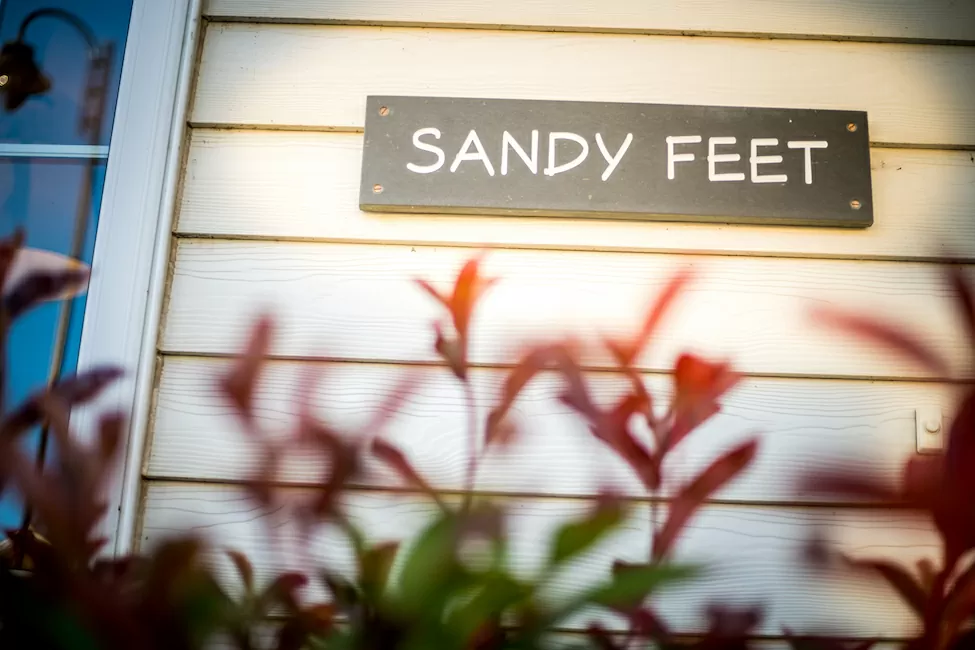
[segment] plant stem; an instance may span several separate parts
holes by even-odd
[[[475,396],[469,379],[465,379],[463,383],[466,409],[468,416],[467,428],[468,438],[468,460],[465,484],[465,493],[462,511],[467,512],[470,508],[472,501],[478,463],[477,442],[477,417]]]
[[[650,493],[650,497],[651,499],[649,507],[650,527],[649,550],[649,562],[653,563],[655,558],[654,554],[657,514],[657,506],[656,495],[655,491]]]

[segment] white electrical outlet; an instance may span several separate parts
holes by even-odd
[[[941,409],[937,407],[924,407],[916,409],[916,448],[918,454],[934,454],[939,453],[944,449],[945,431],[945,424]]]

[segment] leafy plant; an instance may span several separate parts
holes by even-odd
[[[822,322],[893,351],[942,380],[955,380],[961,395],[943,454],[913,456],[905,463],[899,485],[893,485],[862,467],[822,467],[809,474],[803,482],[803,490],[813,494],[838,494],[880,502],[886,505],[925,515],[932,520],[941,539],[941,557],[935,562],[924,560],[917,567],[916,576],[907,568],[885,559],[853,559],[828,553],[821,543],[814,543],[812,556],[818,563],[871,574],[885,580],[919,618],[922,632],[907,645],[910,649],[937,650],[969,648],[975,643],[975,634],[971,625],[975,610],[975,565],[969,560],[975,545],[975,388],[971,378],[953,376],[952,364],[910,328],[854,313],[837,310],[820,310],[816,316]],[[972,351],[968,364],[975,361],[975,289],[959,267],[950,267],[946,277],[956,299],[958,315],[966,328]]]
[[[693,576],[695,570],[669,562],[681,533],[703,503],[741,473],[756,455],[757,441],[751,440],[722,455],[673,494],[662,527],[651,527],[646,563],[616,562],[602,581],[558,599],[549,592],[553,579],[608,538],[630,517],[631,501],[611,492],[600,495],[582,518],[564,523],[552,534],[541,568],[531,577],[512,570],[504,503],[474,497],[479,466],[486,454],[523,436],[509,416],[524,388],[540,373],[555,372],[564,386],[559,398],[586,422],[593,436],[623,459],[640,480],[654,509],[662,497],[668,454],[720,409],[719,401],[739,380],[727,365],[683,354],[674,367],[674,397],[662,414],[636,368],[641,355],[689,276],[673,278],[632,339],[603,342],[630,389],[614,406],[599,405],[589,389],[578,346],[570,341],[545,342],[528,350],[506,376],[501,397],[484,422],[478,421],[470,370],[470,338],[479,300],[495,281],[483,278],[479,255],[462,266],[449,295],[420,279],[417,284],[444,307],[445,319],[435,325],[435,347],[458,383],[468,409],[468,446],[463,493],[459,499],[442,495],[384,433],[414,383],[407,376],[361,430],[340,431],[314,414],[311,397],[317,391],[320,367],[311,365],[298,390],[294,422],[285,434],[266,430],[255,403],[276,330],[272,317],[257,320],[246,346],[218,384],[245,434],[259,451],[260,467],[242,486],[267,516],[269,540],[290,564],[300,563],[303,572],[282,572],[263,585],[249,559],[235,550],[216,549],[205,539],[187,534],[163,541],[150,554],[105,560],[96,529],[106,510],[104,484],[117,458],[126,424],[118,413],[103,418],[92,446],[80,445],[67,420],[71,408],[91,400],[121,374],[114,368],[101,369],[59,382],[3,414],[0,424],[0,483],[18,492],[35,513],[34,526],[11,532],[0,570],[0,647],[65,649],[202,648],[220,634],[239,650],[318,648],[345,650],[453,648],[464,650],[543,647],[557,628],[602,609],[623,617],[630,624],[621,641],[594,623],[588,638],[596,648],[628,647],[651,638],[665,646],[740,647],[759,620],[759,611],[733,612],[713,606],[707,635],[690,642],[671,634],[649,603],[661,588]],[[371,460],[387,466],[411,489],[429,498],[434,515],[417,537],[392,543],[371,541],[347,508],[346,492],[364,479]],[[0,309],[0,335],[5,335],[12,321],[41,300],[64,295],[64,287],[83,284],[84,276],[66,271],[31,275],[5,293]],[[280,474],[289,452],[297,448],[320,459],[324,474],[311,490],[280,489]],[[321,565],[308,553],[312,539],[324,530],[339,531],[355,557],[352,571]],[[24,432],[39,424],[49,425],[59,447],[56,465],[40,471],[17,445]],[[211,562],[215,551],[225,553],[240,574],[237,587],[219,584]],[[19,249],[21,238],[0,244],[0,280]],[[328,592],[327,602],[306,602],[304,588],[319,582]],[[275,535],[282,521],[298,530],[298,543],[291,547]],[[649,427],[653,439],[643,441],[635,431],[641,422]]]

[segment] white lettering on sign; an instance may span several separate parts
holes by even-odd
[[[622,145],[615,155],[610,155],[601,134],[597,133],[595,137],[599,149],[608,164],[607,168],[603,173],[601,177],[602,181],[607,181],[618,166],[633,140],[633,133],[628,133]]]
[[[789,180],[787,174],[776,174],[763,176],[759,175],[758,166],[764,164],[780,164],[784,158],[780,155],[770,155],[758,156],[758,147],[764,147],[777,146],[779,141],[775,138],[760,138],[751,140],[751,154],[750,158],[751,172],[751,181],[754,183],[785,183]]]
[[[733,137],[710,137],[709,142],[708,169],[710,181],[718,182],[727,181],[744,181],[746,177],[743,172],[735,172],[717,173],[716,168],[716,164],[720,162],[739,162],[741,159],[741,155],[737,153],[731,154],[727,153],[723,154],[717,154],[715,150],[717,145],[733,145],[737,143],[737,138]]]
[[[741,182],[749,178],[753,184],[788,183],[788,174],[761,173],[760,166],[781,164],[785,159],[779,154],[760,154],[759,150],[779,146],[779,138],[755,138],[750,140],[749,173],[728,170],[728,165],[742,161],[742,153],[718,150],[739,144],[737,138],[732,136],[712,136],[707,139],[707,173],[710,182]],[[550,132],[548,139],[547,166],[542,170],[545,176],[553,176],[573,170],[585,162],[590,152],[589,142],[581,135],[570,132]],[[538,130],[531,130],[530,152],[508,131],[503,131],[500,145],[500,174],[507,177],[511,166],[512,150],[534,176],[539,173],[540,147],[540,135]],[[441,139],[442,133],[437,127],[425,127],[414,132],[412,138],[414,148],[435,156],[435,161],[427,163],[409,162],[406,166],[409,171],[419,174],[431,174],[443,168],[446,161],[445,150],[424,138]],[[454,157],[449,169],[452,174],[465,162],[480,162],[491,177],[495,176],[495,168],[476,130],[471,130]],[[691,163],[699,159],[692,150],[677,151],[678,146],[700,144],[704,141],[701,135],[666,136],[667,178],[675,181],[677,163]],[[595,142],[607,165],[601,175],[602,182],[608,181],[622,163],[634,140],[634,133],[628,133],[615,153],[611,152],[602,134],[595,133]],[[808,186],[814,183],[812,150],[827,149],[829,145],[826,140],[791,140],[786,143],[789,150],[803,150],[804,181]],[[573,159],[559,163],[559,142],[573,142],[580,148]],[[719,165],[726,165],[720,172]]]
[[[804,156],[805,184],[813,184],[812,159],[811,149],[824,149],[828,147],[828,141],[789,141],[787,144],[790,149],[804,149]]]
[[[687,153],[675,154],[674,146],[677,144],[694,144],[702,142],[702,137],[698,135],[691,136],[669,136],[666,138],[667,146],[667,157],[668,179],[675,180],[675,162],[691,162],[695,160],[695,155],[692,153]]]
[[[537,175],[538,169],[539,133],[537,129],[532,131],[531,155],[529,156],[521,146],[511,135],[507,130],[503,132],[502,141],[501,176],[507,175],[508,171],[509,147],[513,149],[531,171],[532,173]]]
[[[434,153],[437,157],[437,162],[427,165],[419,165],[412,163],[408,163],[407,167],[410,171],[421,174],[426,174],[438,171],[445,164],[445,153],[441,148],[424,142],[419,139],[426,135],[431,135],[437,139],[441,139],[441,133],[439,129],[433,127],[420,129],[413,134],[413,143],[416,148],[426,152]]]
[[[455,173],[461,162],[472,161],[481,161],[484,165],[489,175],[493,177],[496,174],[494,168],[475,130],[471,130],[457,154],[450,168],[451,173]],[[472,144],[476,150],[475,152],[468,152]]]
[[[551,176],[568,171],[580,165],[587,158],[589,151],[589,146],[587,140],[578,134],[566,132],[552,132],[549,136],[548,165],[544,171],[544,175]],[[577,143],[581,146],[581,150],[575,159],[560,165],[556,165],[557,143],[560,140],[569,140]]]

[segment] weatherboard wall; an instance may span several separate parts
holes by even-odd
[[[261,538],[260,514],[234,484],[259,459],[212,384],[242,344],[253,315],[271,308],[281,321],[258,412],[267,426],[288,424],[302,360],[313,359],[327,371],[316,405],[337,424],[360,425],[405,372],[419,368],[422,381],[392,424],[391,435],[437,487],[449,492],[463,488],[464,397],[433,353],[431,325],[438,307],[411,283],[418,276],[445,285],[475,248],[489,248],[485,271],[502,279],[481,305],[472,351],[475,391],[483,416],[522,340],[552,333],[626,333],[671,272],[691,266],[700,276],[639,365],[651,385],[667,395],[667,368],[684,348],[733,361],[749,377],[727,400],[726,410],[679,452],[672,467],[677,481],[753,432],[763,439],[756,465],[696,518],[679,558],[721,561],[714,579],[675,590],[663,611],[681,630],[699,629],[703,602],[766,603],[763,635],[827,626],[846,635],[908,635],[916,622],[884,586],[813,575],[797,562],[804,542],[824,521],[833,523],[837,543],[856,555],[879,554],[909,562],[937,554],[927,523],[855,503],[808,504],[794,489],[795,475],[818,461],[860,459],[892,477],[915,448],[915,408],[940,407],[949,415],[952,393],[906,364],[812,326],[808,310],[826,304],[866,309],[922,323],[938,346],[959,360],[965,345],[936,261],[951,255],[975,263],[975,20],[970,3],[910,0],[636,2],[561,2],[209,0],[176,217],[171,275],[158,346],[158,378],[145,464],[139,543],[144,547],[188,525],[251,553],[264,575],[283,561]],[[505,217],[365,213],[359,210],[358,193],[366,99],[369,94],[714,104],[869,111],[875,223],[862,230]],[[517,412],[529,435],[504,458],[490,458],[476,488],[504,495],[511,507],[518,567],[530,572],[546,533],[607,483],[639,497],[638,483],[555,400],[551,380],[531,385]],[[377,535],[404,534],[422,524],[431,509],[377,467],[367,485],[349,496],[350,509]],[[598,575],[614,556],[636,559],[645,553],[647,518],[640,505],[631,524],[579,568],[576,582]],[[323,469],[300,457],[290,460],[281,479],[297,494]],[[608,360],[596,353],[587,358],[597,393],[608,400],[622,387],[602,370]],[[323,537],[314,544],[340,564],[349,557]]]

